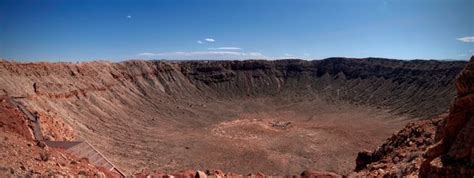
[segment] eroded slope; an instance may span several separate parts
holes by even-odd
[[[78,139],[87,139],[120,167],[131,173],[143,168],[171,171],[186,169],[221,169],[242,174],[265,170],[267,174],[294,174],[310,168],[346,173],[352,170],[356,153],[362,149],[370,149],[404,125],[408,119],[420,116],[424,118],[444,112],[454,94],[452,82],[457,73],[461,70],[465,62],[414,61],[404,61],[380,59],[349,59],[336,58],[317,61],[285,60],[281,61],[208,61],[192,62],[130,61],[118,63],[96,62],[76,64],[54,63],[24,63],[0,62],[0,87],[5,95],[26,97],[22,100],[31,110],[38,111],[45,119],[63,121],[74,128]]]
[[[85,160],[75,157],[60,149],[46,147],[33,140],[33,134],[29,128],[26,116],[14,105],[9,102],[7,98],[0,97],[0,177],[23,177],[46,176],[78,176],[78,175],[99,177],[112,176],[110,172],[104,169],[95,167],[91,165]]]

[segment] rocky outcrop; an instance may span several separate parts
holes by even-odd
[[[449,113],[441,115],[431,119],[418,121],[409,124],[403,129],[389,139],[381,146],[373,151],[364,151],[359,153],[357,158],[355,172],[350,176],[400,176],[411,175],[423,177],[470,177],[474,176],[474,67],[474,56],[472,56],[469,63],[457,77],[455,83],[457,95],[449,109]]]
[[[349,175],[354,176],[360,176],[364,177],[369,176],[392,176],[417,175],[423,160],[422,156],[428,147],[434,143],[436,128],[440,123],[445,114],[440,116],[426,120],[412,122],[391,137],[387,139],[385,143],[373,151],[365,151],[359,152],[356,161],[356,165],[355,172]]]
[[[425,158],[420,173],[421,177],[426,177],[430,175],[446,176],[446,175],[462,177],[464,176],[471,177],[474,175],[474,55],[469,63],[456,79],[456,86],[457,96],[450,108],[449,112],[449,116],[446,117],[436,133],[436,144],[430,147],[425,154]]]

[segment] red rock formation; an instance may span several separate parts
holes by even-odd
[[[447,175],[454,176],[467,176],[472,177],[474,174],[474,156],[473,151],[474,147],[474,56],[472,56],[469,63],[457,78],[456,83],[457,96],[450,108],[449,116],[445,118],[442,124],[436,133],[436,141],[437,143],[430,147],[425,154],[425,160],[420,171],[420,176],[425,177],[433,175],[443,176]]]
[[[33,140],[34,138],[32,131],[29,129],[28,120],[16,107],[12,105],[8,102],[7,98],[0,98],[0,132],[12,132],[16,133],[21,136],[25,139],[29,141]]]
[[[356,161],[356,171],[349,176],[392,176],[413,175],[417,175],[423,160],[422,156],[428,147],[433,144],[436,127],[446,115],[441,115],[441,116],[427,120],[416,121],[411,123],[388,139],[384,144],[372,152],[368,151],[359,152]]]

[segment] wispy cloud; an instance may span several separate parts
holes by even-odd
[[[131,15],[127,15],[126,18],[131,19],[133,17]]]
[[[311,54],[308,53],[298,54],[285,53],[285,54],[279,56],[273,57],[270,58],[272,59],[311,59]]]
[[[216,41],[212,38],[206,38],[205,41],[210,42],[214,42]]]
[[[255,59],[268,59],[268,57],[267,57],[261,53],[257,52],[249,52],[227,51],[178,51],[176,52],[169,52],[151,53],[149,52],[139,53],[138,56],[147,57],[151,58],[152,57],[167,59],[173,59],[194,60],[200,59],[219,60],[232,60]]]
[[[237,47],[220,47],[216,48],[207,48],[210,50],[241,50],[241,48]]]
[[[215,39],[211,38],[206,38],[203,40],[198,40],[197,43],[200,44],[211,43],[215,42]]]
[[[464,37],[458,38],[456,39],[463,42],[474,42],[474,36],[468,36]]]
[[[157,53],[144,52],[142,53],[136,54],[139,56],[145,56],[149,57],[157,55],[155,54]]]

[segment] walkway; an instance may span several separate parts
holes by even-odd
[[[41,129],[39,118],[36,114],[31,113],[24,105],[17,101],[13,98],[9,98],[8,101],[13,105],[20,109],[30,121],[34,136],[36,141],[43,141],[50,147],[56,148],[60,148],[65,150],[71,154],[79,158],[87,158],[89,162],[93,165],[97,167],[102,167],[125,178],[125,175],[101,153],[96,149],[92,145],[86,141],[49,141],[44,139]]]

